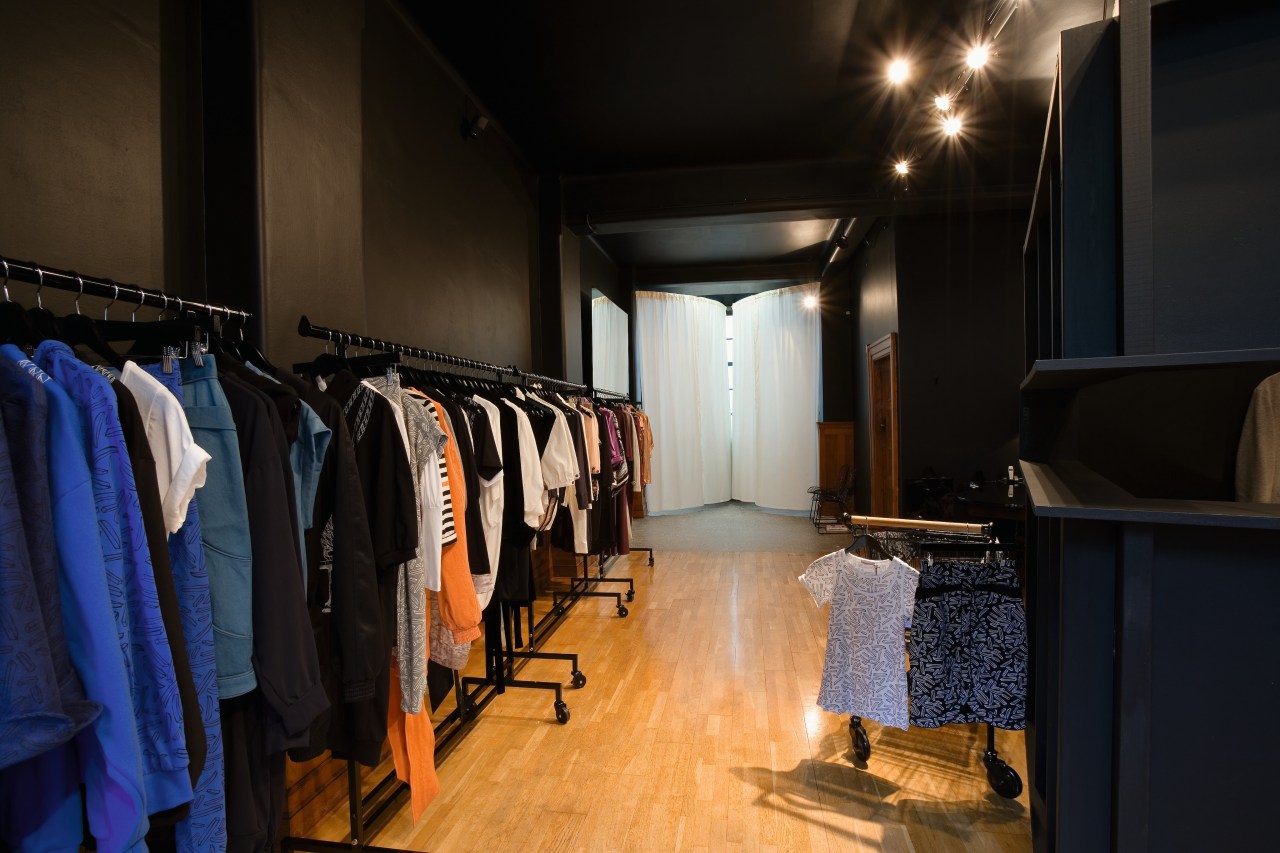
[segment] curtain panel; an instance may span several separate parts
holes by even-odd
[[[651,419],[658,444],[654,454],[653,482],[647,489],[647,509],[655,513],[695,508],[731,499],[730,421],[727,379],[726,308],[722,303],[698,297],[641,291],[636,293],[636,347],[638,395]]]
[[[818,444],[816,423],[820,420],[820,310],[804,305],[806,297],[818,297],[817,283],[769,291],[733,303],[734,345],[734,405],[732,443],[732,498],[774,510],[803,511],[809,508],[808,488],[818,483]]]

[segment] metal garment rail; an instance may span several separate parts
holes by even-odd
[[[486,675],[483,679],[463,678],[454,672],[455,708],[435,727],[437,756],[444,757],[490,703],[508,687],[551,690],[556,693],[555,713],[558,721],[567,724],[569,717],[560,682],[522,681],[515,678],[532,659],[568,660],[571,664],[572,684],[578,688],[587,682],[578,665],[578,655],[516,650],[511,640],[511,605],[498,603],[497,619],[485,619]],[[385,775],[366,795],[357,763],[347,761],[347,775],[350,830],[349,841],[330,841],[294,835],[281,839],[280,850],[313,853],[357,850],[372,853],[410,853],[401,849],[368,844],[396,812],[410,790],[407,784],[400,782],[393,771]],[[497,380],[510,376],[527,384],[548,385],[585,392],[587,386],[519,370],[513,366],[503,366],[313,324],[303,314],[298,325],[299,336],[331,341],[342,356],[349,347],[395,353],[456,368],[496,374]],[[560,607],[561,619],[568,607]],[[502,640],[505,627],[508,641]]]
[[[162,310],[173,308],[181,314],[188,312],[246,322],[254,317],[252,313],[225,305],[185,299],[162,291],[114,281],[112,279],[80,274],[74,271],[62,270],[26,261],[20,261],[0,256],[0,273],[4,278],[5,297],[8,302],[8,283],[11,279],[37,285],[37,298],[40,288],[48,287],[59,290],[78,293],[77,297],[85,295],[111,299],[141,306],[149,305]]]

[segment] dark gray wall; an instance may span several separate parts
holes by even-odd
[[[1153,224],[1157,351],[1178,352],[1277,346],[1276,318],[1280,316],[1280,286],[1276,285],[1273,226],[1280,178],[1280,160],[1267,153],[1280,135],[1280,110],[1271,87],[1280,76],[1280,7],[1259,8],[1245,4],[1243,12],[1208,23],[1204,14],[1153,33],[1152,108]]]
[[[931,469],[935,474],[961,479],[980,469],[990,479],[1001,475],[1017,461],[1018,389],[1022,376],[1022,243],[1028,214],[1025,210],[979,213],[957,210],[945,215],[900,217],[896,219],[897,267],[902,442],[901,469],[904,479],[918,478]]]
[[[870,512],[870,457],[867,425],[869,421],[866,346],[898,329],[897,263],[894,231],[887,219],[873,226],[846,267],[832,272],[823,288],[824,294],[843,291],[851,301],[852,313],[848,318],[851,327],[852,361],[846,364],[843,375],[837,366],[830,370],[824,362],[824,399],[852,401],[852,419],[855,423],[856,507],[859,512]],[[838,420],[826,407],[824,402],[824,419]],[[828,351],[828,343],[824,337],[823,350]],[[837,393],[837,386],[842,386],[844,393]],[[824,334],[829,326],[824,322]]]
[[[588,350],[590,340],[589,319],[585,323],[582,310],[581,241],[566,226],[561,233],[561,308],[563,315],[563,331],[565,378],[574,382],[586,382],[586,368],[590,361],[589,353],[584,351],[584,345]]]
[[[186,52],[181,21],[163,14],[159,3],[134,0],[106,4],[73,0],[54,0],[43,3],[0,3],[0,29],[5,42],[0,91],[0,252],[15,258],[157,288],[196,298],[204,296],[203,281],[191,277],[183,240],[166,238],[166,228],[179,228],[185,221],[180,183],[181,135],[176,132],[175,93],[162,85],[163,70],[172,64],[177,88],[185,78]],[[71,299],[45,291],[45,304],[57,310],[70,309]],[[11,284],[12,297],[35,304],[30,290]]]
[[[362,113],[362,32],[364,17],[361,5],[339,0],[262,0],[260,14],[263,247],[266,352],[281,367],[313,356],[321,344],[298,337],[296,330],[299,314],[306,314],[316,324],[395,338],[382,330],[385,318],[369,319],[363,266]]]
[[[519,167],[497,133],[489,132],[474,140],[463,139],[460,128],[468,108],[468,99],[435,58],[434,52],[396,5],[386,0],[370,0],[366,3],[363,48],[363,165],[364,285],[369,331],[375,335],[500,364],[531,365],[531,284],[536,278],[537,209],[530,192],[530,179]]]

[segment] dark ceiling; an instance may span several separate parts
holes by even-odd
[[[560,0],[554,3],[440,2],[405,0],[410,13],[539,173],[565,176],[565,220],[580,233],[593,233],[618,265],[643,269],[708,265],[821,263],[835,218],[872,216],[907,190],[924,206],[959,192],[1027,198],[1042,140],[1059,31],[1103,17],[1105,0],[609,0]],[[992,61],[968,81],[958,99],[966,119],[961,141],[942,140],[932,96],[960,84],[967,47],[998,32]],[[913,75],[902,87],[887,84],[886,65],[898,56],[909,57]],[[902,156],[914,161],[908,184],[893,175],[891,164]]]

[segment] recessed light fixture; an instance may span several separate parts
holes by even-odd
[[[959,117],[951,116],[944,120],[942,124],[943,132],[948,136],[955,136],[962,130],[962,123]]]
[[[816,307],[818,302],[817,296],[812,295],[808,295],[804,297],[803,304],[805,308],[812,309]]]
[[[970,68],[979,69],[986,65],[990,58],[990,49],[988,45],[977,45],[970,50],[966,58],[966,63]]]
[[[904,160],[900,160],[895,165],[895,171],[900,175],[904,176],[908,174],[910,169],[908,161]]]
[[[891,62],[888,69],[888,77],[891,82],[895,84],[900,84],[906,81],[910,72],[910,67],[908,62],[904,59],[898,59]]]
[[[951,107],[951,98],[948,94],[943,94],[935,97],[934,102],[935,107],[938,111],[943,112],[949,111]]]

